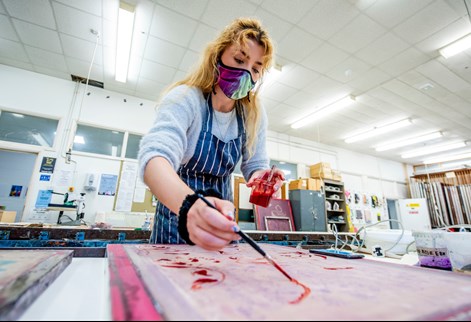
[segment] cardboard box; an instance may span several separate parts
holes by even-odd
[[[299,178],[301,179],[291,181],[289,184],[289,190],[320,190],[321,188],[321,180],[310,178]]]
[[[317,178],[332,179],[332,174],[331,172],[332,170],[329,162],[321,162],[310,166],[310,177],[313,178]]]
[[[14,223],[16,218],[16,211],[8,211],[0,210],[0,222],[10,223]]]
[[[342,181],[342,177],[340,171],[336,170],[331,170],[332,174],[332,180],[337,181]]]

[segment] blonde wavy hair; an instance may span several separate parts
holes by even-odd
[[[251,39],[260,45],[265,50],[262,59],[262,77],[273,62],[274,48],[271,40],[267,32],[257,19],[249,18],[237,18],[223,30],[216,39],[208,44],[205,50],[200,63],[197,68],[182,80],[171,85],[168,90],[180,85],[187,85],[201,88],[203,94],[211,93],[218,80],[218,73],[217,62],[221,57],[225,49],[234,44],[238,44],[244,49],[247,45],[247,40]],[[254,155],[254,150],[257,140],[257,130],[260,124],[261,115],[258,98],[258,92],[261,84],[259,84],[245,97],[236,101],[236,108],[240,110],[244,108],[246,135],[247,133],[246,147],[250,157]],[[257,81],[261,83],[263,77]]]

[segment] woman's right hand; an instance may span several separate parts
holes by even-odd
[[[241,239],[235,231],[239,231],[237,225],[234,221],[234,205],[229,201],[211,197],[205,197],[219,210],[216,210],[206,205],[203,201],[198,199],[189,210],[187,216],[187,227],[191,241],[197,245],[207,250],[219,250],[225,247],[232,241]]]

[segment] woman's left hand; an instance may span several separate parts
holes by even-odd
[[[253,173],[247,184],[247,187],[252,187],[255,183],[255,179],[258,179],[267,180],[269,176],[271,169],[261,169],[263,170],[258,170]],[[272,179],[275,183],[274,188],[274,195],[279,190],[282,185],[284,180],[285,180],[285,176],[282,170],[275,168],[274,171]]]

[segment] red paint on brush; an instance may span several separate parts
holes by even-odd
[[[303,292],[298,298],[294,300],[289,302],[291,304],[297,304],[299,303],[307,297],[311,293],[311,289],[305,285],[301,283],[295,279],[291,279],[292,282],[302,287],[304,291]]]
[[[291,281],[293,281],[293,278],[283,269],[274,261],[272,261],[273,265],[283,274]]]
[[[193,282],[193,284],[191,288],[193,290],[197,290],[201,289],[202,285],[202,284],[215,283],[219,281],[216,279],[204,278],[200,278],[202,279],[197,279],[197,280]]]

